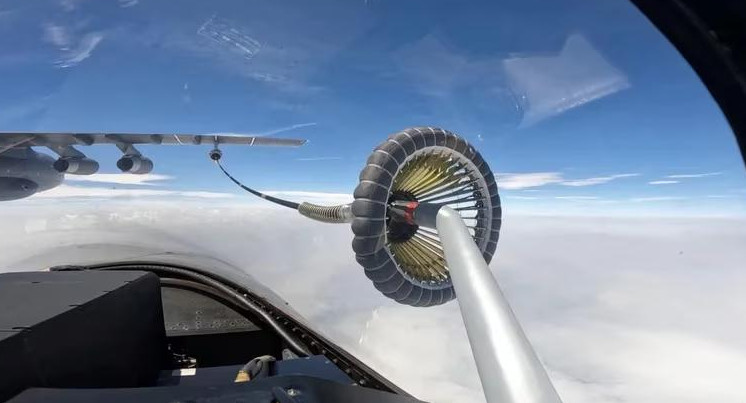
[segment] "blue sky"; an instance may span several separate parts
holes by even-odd
[[[225,149],[225,164],[237,176],[261,189],[348,193],[354,188],[358,173],[370,150],[390,133],[409,126],[440,126],[461,134],[478,147],[501,178],[505,204],[517,212],[637,212],[746,215],[745,172],[731,132],[719,109],[687,64],[635,8],[623,1],[521,1],[483,2],[374,0],[310,2],[109,0],[56,0],[43,2],[5,1],[0,6],[0,130],[160,132],[210,133],[215,132],[272,133],[311,140],[303,149]],[[208,161],[203,147],[142,147],[142,151],[156,161],[155,173],[171,177],[155,186],[186,191],[236,192]],[[84,150],[102,163],[102,172],[116,172],[117,149],[97,148]],[[101,186],[97,183],[69,182],[76,186]]]

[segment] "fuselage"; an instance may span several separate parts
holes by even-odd
[[[37,152],[30,148],[18,148],[5,151],[0,157],[0,201],[16,200],[28,197],[38,192],[45,191],[60,185],[64,179],[64,174],[57,171],[53,166],[55,159],[48,155]]]

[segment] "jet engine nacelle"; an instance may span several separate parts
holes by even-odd
[[[88,175],[96,173],[99,168],[98,162],[89,158],[60,158],[54,162],[53,166],[55,170],[62,173],[80,175]]]
[[[152,171],[153,167],[153,163],[150,159],[140,156],[129,155],[125,155],[117,161],[117,167],[123,172],[135,174],[146,174]]]

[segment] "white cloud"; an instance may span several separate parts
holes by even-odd
[[[133,7],[139,3],[139,0],[119,0],[120,7],[125,8]]]
[[[65,27],[58,25],[49,23],[44,25],[44,34],[43,38],[45,41],[54,45],[58,48],[62,50],[67,50],[71,44],[72,40],[71,35]]]
[[[256,136],[270,136],[285,132],[307,127],[315,126],[318,123],[312,122],[306,123],[295,124],[274,129],[267,131],[254,134],[249,135]],[[215,135],[238,136],[243,136],[248,135],[245,133],[218,132],[220,133],[210,133],[204,135]]]
[[[323,161],[340,160],[343,158],[341,157],[309,157],[307,158],[297,158],[296,161]]]
[[[63,184],[55,188],[30,196],[36,199],[45,199],[96,198],[103,199],[129,197],[147,197],[156,198],[160,197],[175,198],[183,197],[188,198],[230,199],[240,197],[237,201],[246,205],[274,208],[279,206],[252,195],[220,192],[186,190],[135,188],[125,188],[81,186]],[[353,198],[352,194],[339,193],[275,190],[260,190],[261,193],[296,202],[307,202],[322,205],[334,205],[351,203]],[[120,181],[117,174],[101,174],[104,178],[95,178],[91,182],[117,185],[152,186],[153,182],[172,178],[164,175],[151,175],[156,177],[139,181],[135,180],[124,180]],[[111,179],[105,175],[111,175]],[[76,180],[80,183],[84,180]]]
[[[66,175],[64,180],[75,182],[83,182],[102,183],[128,185],[137,185],[152,186],[157,184],[160,182],[174,179],[174,177],[160,174],[146,174],[142,175],[128,174],[108,174],[98,174],[86,175]]]
[[[657,185],[676,184],[681,182],[674,180],[655,180],[657,181],[652,181],[648,182],[648,184],[653,185]]]
[[[94,31],[85,33],[81,31],[85,24],[62,25],[55,23],[46,23],[42,25],[42,40],[54,46],[59,51],[59,57],[53,64],[59,68],[64,68],[73,67],[91,56],[92,53],[104,38],[103,33]],[[76,5],[75,1],[70,0],[66,3],[69,4],[72,10]]]
[[[681,174],[669,175],[665,177],[668,178],[679,179],[694,178],[698,178],[714,176],[722,175],[724,173],[722,172],[711,172],[709,173],[687,174]]]
[[[63,57],[55,63],[57,67],[64,68],[72,67],[90,57],[93,51],[103,39],[103,34],[94,32],[84,35],[75,48],[69,50],[63,53]]]
[[[629,201],[634,202],[659,202],[670,201],[687,200],[683,197],[671,196],[652,196],[650,197],[642,197],[630,198]]]
[[[551,371],[560,393],[566,402],[738,402],[746,399],[746,392],[738,388],[737,375],[746,370],[746,342],[739,339],[746,328],[742,323],[726,324],[727,318],[742,316],[744,299],[737,291],[746,277],[739,267],[746,253],[739,245],[746,240],[743,221],[696,219],[598,219],[514,217],[503,229],[498,247],[498,258],[493,266],[500,274],[501,283],[528,335]],[[702,262],[717,272],[702,271]],[[698,239],[688,239],[691,233],[698,233]],[[541,295],[541,301],[531,300]]]
[[[222,199],[235,197],[235,195],[230,193],[213,192],[205,191],[172,191],[172,195],[185,197],[190,198],[213,198]]]
[[[640,176],[636,173],[628,173],[626,174],[619,174],[607,176],[594,177],[582,179],[567,180],[560,183],[565,186],[571,186],[576,187],[589,186],[607,183],[611,181],[616,179]]]
[[[538,200],[541,198],[534,196],[524,196],[509,194],[501,196],[505,199],[527,200]]]
[[[503,189],[522,189],[538,187],[553,184],[574,187],[594,186],[607,183],[616,179],[640,176],[636,173],[628,173],[578,179],[568,179],[564,178],[562,173],[558,172],[536,172],[534,173],[507,173],[497,174],[498,185]]]
[[[32,195],[29,199],[59,199],[82,198],[94,198],[101,199],[124,198],[158,197],[181,198],[197,198],[222,199],[235,197],[235,195],[230,193],[225,193],[201,191],[187,191],[144,189],[130,189],[114,188],[73,186],[63,184],[55,188]]]
[[[566,200],[586,201],[587,200],[598,200],[599,198],[600,197],[592,196],[556,196],[555,199]]]
[[[497,179],[499,187],[503,189],[520,189],[536,187],[562,182],[562,175],[558,172],[536,172],[534,173],[511,173],[497,174]]]
[[[307,127],[312,127],[318,124],[315,122],[309,122],[307,123],[295,124],[288,126],[279,128],[264,132],[258,134],[264,136],[269,136],[281,133]]]
[[[565,397],[565,401],[578,402],[699,402],[707,401],[738,402],[744,397],[742,392],[733,387],[739,383],[739,375],[746,367],[746,355],[743,350],[709,338],[681,331],[642,329],[630,326],[602,323],[595,321],[575,323],[569,326],[546,327],[543,332],[557,331],[555,343],[584,356],[559,364],[562,370],[555,378],[561,377],[569,373],[578,377],[574,381],[575,387],[566,392],[567,386],[558,383],[561,392],[573,394]]]
[[[79,4],[83,2],[85,0],[60,0],[60,6],[66,11],[72,11],[78,8]]]
[[[155,174],[141,175],[111,174],[95,174],[87,176],[74,176],[68,175],[66,180],[76,182],[84,182],[131,186],[146,186],[141,188],[130,188],[68,185],[64,184],[52,189],[32,195],[31,199],[56,199],[91,198],[101,199],[146,197],[151,199],[162,198],[174,199],[185,198],[231,199],[246,206],[285,209],[255,196],[244,193],[232,193],[190,190],[158,189],[147,188],[158,184],[157,182],[173,178],[169,176]],[[351,203],[354,197],[350,194],[340,193],[281,190],[260,190],[261,193],[296,202],[307,202],[322,205],[334,205]]]

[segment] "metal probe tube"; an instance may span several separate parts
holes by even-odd
[[[457,211],[447,206],[438,208],[435,220],[436,228],[441,239],[447,263],[485,395],[488,403],[562,403],[545,370],[528,340],[477,246]]]

